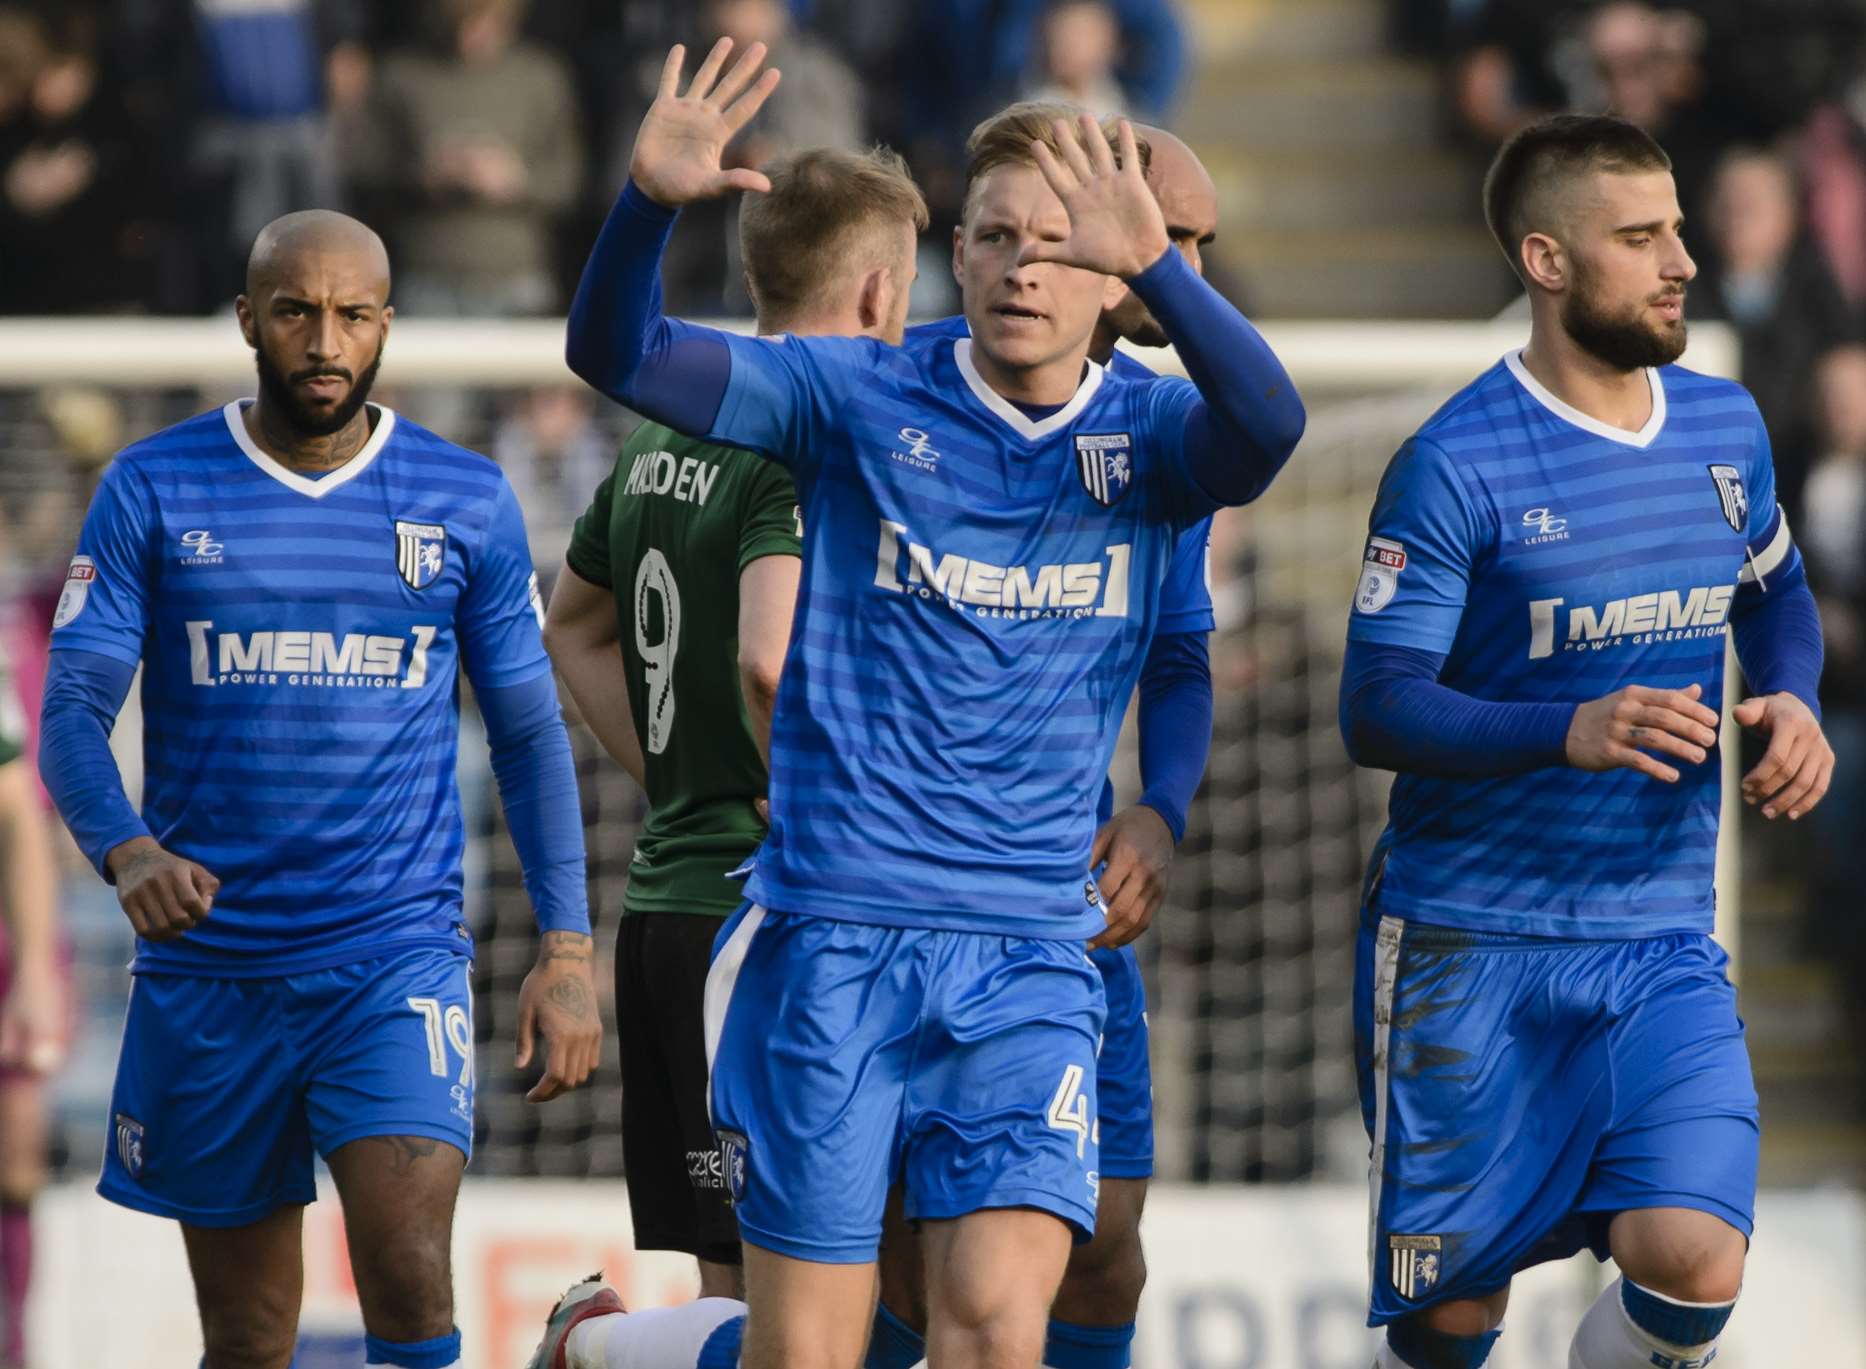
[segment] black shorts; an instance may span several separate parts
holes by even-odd
[[[714,938],[725,919],[702,914],[647,913],[625,915],[620,924],[616,955],[616,1008],[622,1075],[622,1129],[625,1171],[636,1249],[683,1251],[713,1263],[740,1264],[739,1234],[710,1119],[703,1011],[704,989]]]

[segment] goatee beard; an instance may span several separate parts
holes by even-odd
[[[368,368],[352,384],[344,400],[333,410],[321,414],[308,409],[293,388],[293,381],[325,374],[351,379],[349,372],[342,367],[310,368],[288,378],[276,367],[261,341],[255,345],[255,360],[261,390],[269,406],[295,435],[306,438],[328,437],[343,430],[354,418],[366,401],[376,379],[384,352],[381,345]]]

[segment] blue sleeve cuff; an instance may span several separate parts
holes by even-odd
[[[1765,593],[1740,593],[1730,619],[1738,658],[1752,691],[1760,695],[1786,692],[1802,700],[1820,718],[1819,686],[1824,664],[1824,645],[1818,607],[1797,556]]]
[[[1138,802],[1158,812],[1178,843],[1184,837],[1188,811],[1203,777],[1209,752],[1213,714],[1213,697],[1207,636],[1203,631],[1155,635],[1141,674],[1139,715],[1142,794]]]
[[[548,673],[511,685],[475,691],[487,727],[492,763],[509,828],[540,930],[590,933],[582,818],[574,765],[552,675]]]

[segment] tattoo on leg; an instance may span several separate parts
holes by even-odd
[[[389,1148],[389,1167],[391,1173],[399,1176],[409,1174],[418,1161],[433,1156],[437,1151],[441,1143],[431,1138],[399,1135],[373,1138]]]

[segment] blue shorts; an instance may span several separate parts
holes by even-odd
[[[474,1083],[470,959],[459,952],[423,949],[298,974],[254,979],[141,973],[132,981],[99,1193],[117,1204],[203,1227],[247,1226],[281,1207],[315,1200],[314,1159],[364,1136],[409,1135],[446,1141],[470,1156]]]
[[[1386,1324],[1435,1303],[1499,1291],[1522,1268],[1590,1248],[1604,1260],[1608,1222],[1619,1211],[1678,1206],[1712,1213],[1747,1236],[1752,1230],[1759,1147],[1757,1098],[1724,952],[1699,932],[1590,943],[1474,933],[1383,918],[1360,929],[1355,992],[1356,1048],[1364,1119],[1372,1137],[1369,1325]]]
[[[901,1182],[909,1220],[950,1219],[988,1208],[1027,1207],[1053,1213],[1085,1235],[1093,1233],[1097,1198],[1096,1047],[1105,1016],[1102,983],[1079,942],[878,926],[775,912],[748,903],[722,927],[705,991],[705,1016],[713,1117],[743,1240],[780,1254],[820,1263],[861,1263],[876,1260],[889,1187]]]
[[[1144,985],[1137,957],[1131,946],[1090,950],[1089,959],[1101,973],[1107,1005],[1106,1022],[1097,1064],[1097,1087],[1099,1106],[1100,1175],[1107,1179],[1150,1179],[1154,1166],[1152,1094],[1148,1026]]]

